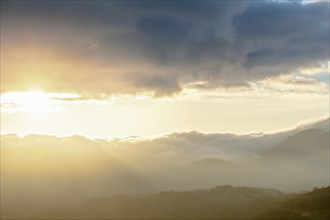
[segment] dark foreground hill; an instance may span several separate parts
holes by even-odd
[[[255,219],[262,220],[288,220],[286,219],[293,220],[330,220],[330,187],[325,188],[317,189],[313,191],[296,197],[277,204],[275,207],[268,210],[263,213],[258,215]]]
[[[41,213],[32,217],[37,218],[89,218],[98,219],[103,218],[126,219],[249,219],[258,213],[268,209],[280,202],[292,197],[292,195],[288,195],[280,191],[273,189],[243,187],[219,186],[208,190],[200,190],[179,192],[171,191],[162,192],[158,194],[121,196],[95,198],[87,201],[79,205],[67,208],[60,208]]]
[[[143,195],[121,195],[110,197],[102,197],[91,199],[79,205],[63,208],[59,208],[46,211],[33,216],[34,219],[43,219],[47,218],[66,219],[74,218],[79,219],[87,218],[94,219],[223,219],[242,220],[246,219],[265,220],[288,220],[326,220],[330,218],[329,193],[329,187],[319,189],[303,194],[289,194],[273,189],[227,186],[220,186],[207,190],[199,190],[179,192],[172,191],[168,191],[155,194]]]

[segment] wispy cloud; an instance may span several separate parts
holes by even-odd
[[[0,95],[0,100],[1,112],[7,113],[26,112],[42,112],[44,113],[50,111],[65,110],[64,106],[67,104],[86,104],[107,105],[111,105],[112,101],[108,98],[103,100],[95,99],[87,99],[78,94],[70,93],[45,93],[38,91],[30,91],[26,92],[10,92],[4,93]]]

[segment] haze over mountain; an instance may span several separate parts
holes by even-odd
[[[35,212],[44,208],[73,203],[93,197],[106,195],[157,192],[163,190],[183,190],[210,187],[223,184],[255,186],[275,188],[288,191],[306,190],[316,186],[329,185],[328,171],[329,167],[329,118],[325,118],[294,129],[271,134],[247,135],[221,134],[205,134],[196,132],[184,133],[175,133],[153,139],[126,138],[109,140],[103,139],[90,139],[80,136],[59,137],[42,135],[32,135],[22,136],[11,134],[1,135],[1,146],[2,164],[1,168],[2,182],[1,186],[2,210],[9,215],[24,215]]]
[[[316,188],[311,192],[303,193],[284,193],[278,190],[272,189],[245,187],[234,187],[227,185],[215,187],[207,190],[201,189],[190,191],[177,192],[173,191],[166,191],[155,194],[127,196],[129,195],[119,195],[111,197],[102,197],[94,198],[73,206],[57,208],[43,211],[34,215],[33,218],[40,219],[47,217],[58,218],[87,218],[102,219],[106,218],[119,219],[214,219],[235,220],[239,219],[282,220],[328,220],[330,216],[329,204],[330,206],[330,187]],[[237,207],[241,208],[237,212]]]
[[[74,206],[60,208],[48,210],[36,214],[32,217],[38,219],[45,217],[58,218],[82,218],[86,217],[90,218],[131,219],[236,219],[250,219],[252,216],[265,210],[278,202],[284,201],[292,196],[286,194],[278,190],[273,189],[242,187],[234,187],[226,185],[224,186],[218,186],[207,190],[203,189],[179,192],[173,191],[164,191],[159,193],[143,195],[119,195],[111,197],[100,197],[91,199]],[[241,207],[239,212],[236,211],[237,206]]]
[[[52,210],[57,209],[72,211],[72,207],[88,210],[88,201],[93,201],[91,210],[108,215],[107,204],[133,198],[134,202],[112,209],[122,213],[134,208],[138,201],[153,207],[153,195],[161,200],[154,208],[166,216],[174,206],[156,206],[169,202],[191,208],[189,203],[190,193],[159,193],[163,191],[187,191],[199,189],[215,189],[216,197],[208,196],[209,191],[193,195],[194,199],[206,198],[198,205],[206,208],[193,216],[200,216],[219,202],[223,203],[222,191],[218,193],[216,186],[232,186],[228,195],[235,203],[228,203],[234,217],[241,209],[247,215],[251,214],[246,208],[257,208],[275,198],[266,193],[270,188],[291,193],[329,185],[329,142],[330,36],[329,1],[325,0],[191,0],[108,0],[104,1],[0,0],[0,125],[1,147],[0,180],[1,218],[32,218],[42,213],[54,216]],[[303,216],[293,208],[292,216]],[[112,200],[119,193],[127,196]],[[184,210],[176,209],[177,213],[185,214]],[[140,200],[138,194],[147,196]],[[78,217],[90,216],[86,213]]]
[[[287,157],[291,158],[298,157],[302,155],[311,156],[314,154],[327,152],[329,149],[329,131],[324,130],[320,129],[308,129],[294,135],[279,143],[274,146],[266,151],[262,152],[262,156],[271,157]]]

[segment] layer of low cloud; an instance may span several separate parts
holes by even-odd
[[[155,3],[150,1],[80,2],[7,2],[1,2],[1,55],[2,91],[17,90],[24,90],[33,84],[53,91],[85,93],[84,95],[97,97],[101,94],[152,92],[157,96],[179,93],[186,84],[202,81],[207,82],[201,89],[240,87],[250,87],[250,82],[256,82],[271,77],[275,77],[305,68],[317,68],[329,59],[329,4],[325,2],[315,2],[308,4],[302,4],[298,2],[262,2],[258,1],[210,2],[195,1],[191,2],[168,1]]]
[[[175,133],[151,139],[142,139],[138,137],[132,137],[113,139],[92,139],[81,136],[58,137],[49,135],[32,134],[24,136],[13,134],[5,134],[1,136],[1,210],[10,216],[17,218],[55,206],[61,206],[81,201],[92,197],[118,194],[156,192],[162,190],[183,190],[210,187],[223,184],[273,187],[285,190],[300,190],[328,184],[329,166],[329,116],[317,119],[303,122],[290,129],[267,134],[260,133],[241,135],[219,133],[209,134],[197,132]]]

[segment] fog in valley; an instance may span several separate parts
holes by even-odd
[[[163,219],[276,220],[330,220],[329,92],[330,88],[329,27],[329,0],[103,0],[96,1],[75,0],[0,0],[0,154],[0,219],[138,219],[159,220]]]
[[[79,203],[89,199],[105,196],[110,197],[116,195],[134,195],[156,193],[161,191],[174,190],[180,191],[210,188],[221,185],[246,186],[274,188],[287,192],[296,192],[304,190],[310,190],[314,187],[328,186],[329,182],[329,118],[325,118],[297,126],[293,129],[267,134],[252,134],[240,135],[216,133],[212,134],[206,134],[193,131],[185,133],[175,133],[151,139],[143,139],[136,137],[105,139],[91,139],[81,136],[60,137],[44,135],[32,135],[21,136],[14,134],[1,135],[1,209],[3,215],[16,217],[27,216],[56,207],[61,207]]]

